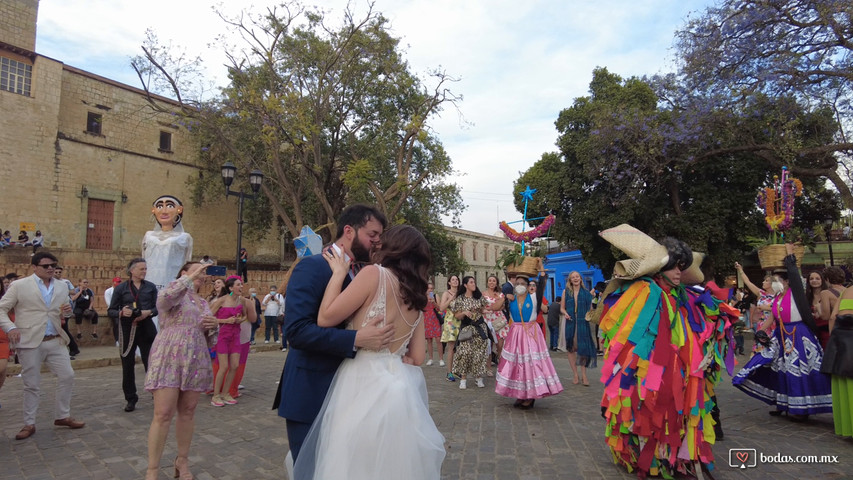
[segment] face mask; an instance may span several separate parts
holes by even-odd
[[[254,293],[251,293],[251,297],[256,297],[256,293],[252,292]]]
[[[527,291],[527,287],[526,287],[523,285],[517,285],[515,288],[515,293],[520,296],[520,295],[524,295]]]

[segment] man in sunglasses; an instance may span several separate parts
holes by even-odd
[[[74,420],[70,415],[70,407],[74,375],[67,348],[70,339],[61,328],[61,315],[70,313],[67,284],[54,278],[54,271],[58,263],[57,258],[48,252],[39,252],[30,257],[34,272],[31,276],[13,282],[5,295],[0,300],[0,327],[6,332],[22,366],[24,426],[16,436],[17,441],[26,439],[35,433],[36,416],[40,395],[40,373],[43,362],[57,378],[55,419],[54,425],[78,429],[84,427],[85,423]],[[16,319],[15,324],[10,320],[8,312],[14,309]]]

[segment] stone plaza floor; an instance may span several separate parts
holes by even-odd
[[[534,409],[525,411],[512,408],[513,401],[494,394],[494,377],[486,378],[486,388],[478,389],[472,382],[466,391],[444,380],[444,367],[423,367],[429,389],[431,413],[446,440],[447,455],[442,470],[443,479],[603,479],[637,478],[614,464],[603,440],[603,423],[598,405],[602,394],[598,368],[590,373],[591,387],[571,384],[572,374],[565,354],[553,353],[553,360],[565,389],[559,396],[538,400]],[[76,376],[71,414],[88,425],[79,431],[52,426],[55,380],[49,372],[42,376],[42,397],[35,436],[19,442],[13,438],[21,427],[21,378],[10,376],[0,394],[0,480],[97,479],[142,479],[147,463],[147,432],[153,414],[151,395],[141,392],[136,412],[124,413],[120,367],[111,359],[118,356],[114,347],[95,347],[84,351],[75,363]],[[768,415],[769,407],[733,388],[727,376],[718,391],[726,439],[715,444],[715,479],[764,478],[782,479],[853,478],[853,441],[835,436],[831,415],[816,415],[804,424]],[[238,405],[216,408],[209,405],[209,396],[203,396],[196,413],[196,428],[190,456],[191,470],[198,480],[284,479],[283,459],[288,449],[284,421],[270,409],[286,354],[268,346],[250,355]],[[738,469],[728,466],[729,449],[754,449],[759,454],[775,456],[835,455],[839,463],[759,463],[753,468]],[[172,478],[175,449],[173,426],[162,461],[160,478]],[[137,364],[137,384],[141,388],[144,376],[142,365]]]

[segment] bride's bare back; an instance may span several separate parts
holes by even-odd
[[[354,314],[346,328],[357,330],[367,325],[373,320],[384,316],[384,320],[380,322],[380,326],[391,324],[394,325],[396,335],[386,350],[400,356],[405,355],[410,340],[418,325],[422,320],[422,312],[410,309],[404,302],[400,294],[399,281],[394,273],[380,265],[376,265],[379,272],[378,281],[374,293]]]

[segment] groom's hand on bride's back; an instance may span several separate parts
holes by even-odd
[[[371,350],[381,350],[388,347],[394,337],[394,325],[378,326],[383,319],[378,317],[357,331],[356,335],[355,344],[356,348],[363,348]]]

